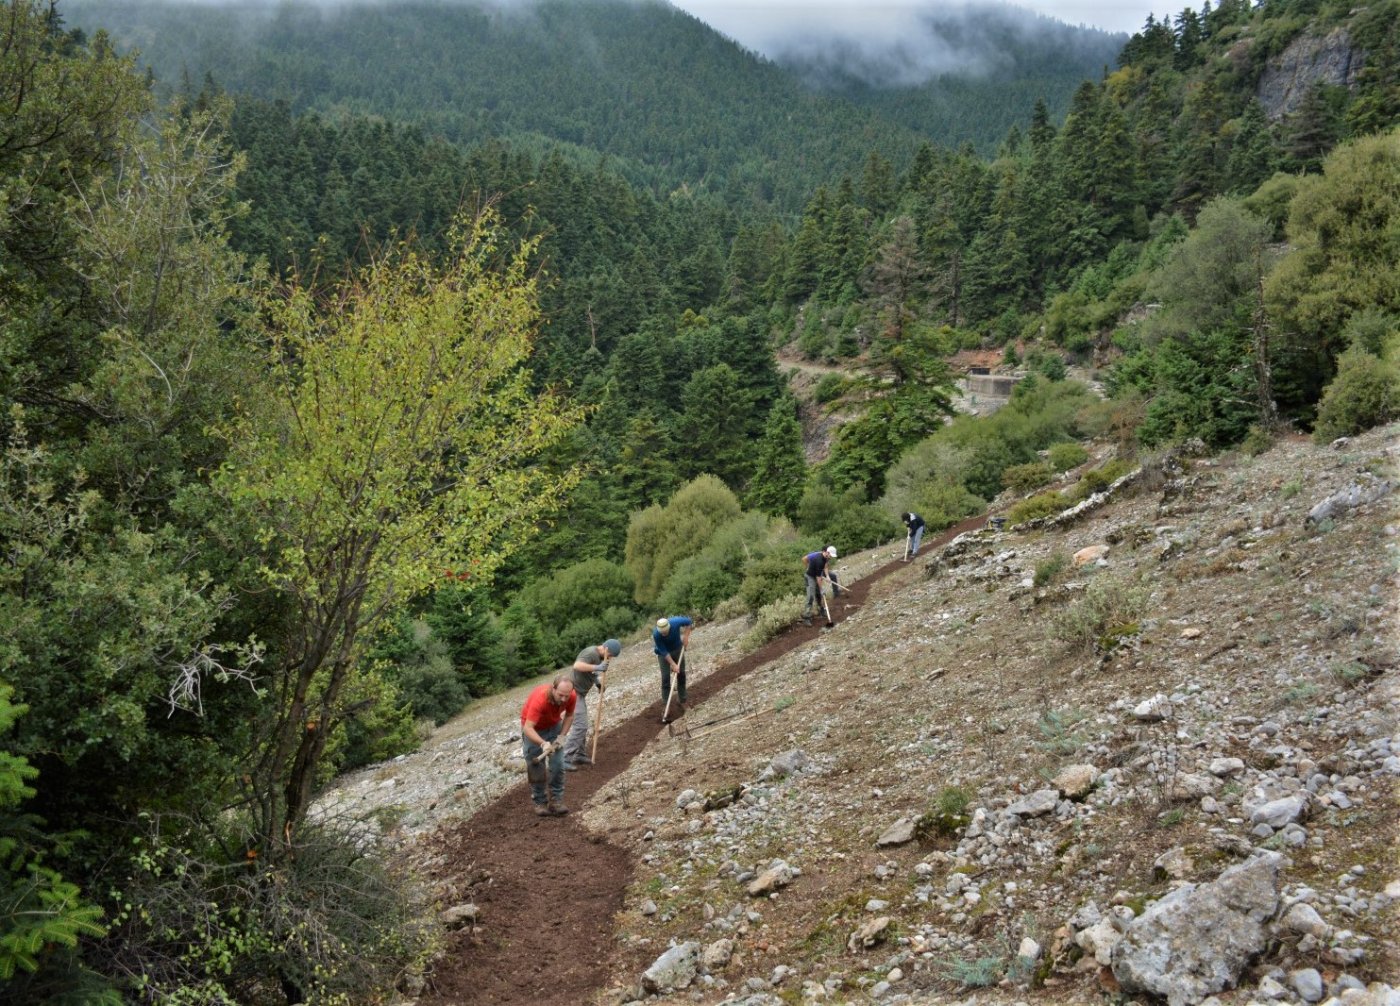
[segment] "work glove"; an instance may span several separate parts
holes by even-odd
[[[605,674],[609,667],[609,662],[605,660],[598,664],[596,670],[594,673],[598,675]]]
[[[541,746],[543,757],[548,758],[558,749],[558,745],[551,741],[545,741]]]

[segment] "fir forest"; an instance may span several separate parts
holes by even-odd
[[[399,867],[311,812],[336,776],[406,754],[475,703],[568,666],[580,649],[612,636],[633,643],[659,613],[751,618],[798,589],[802,556],[835,541],[845,554],[906,539],[900,513],[917,510],[935,533],[982,513],[1005,488],[1037,489],[1090,439],[1128,459],[1196,441],[1204,452],[1259,451],[1285,435],[1325,444],[1400,419],[1400,0],[1207,0],[1121,36],[1047,21],[1024,33],[1012,8],[987,7],[976,34],[1007,57],[992,76],[889,86],[758,56],[661,0],[220,4],[154,0],[4,0],[0,40],[0,1003],[33,1004],[390,1004],[397,981],[432,945]],[[1021,376],[1006,405],[986,416],[956,408],[967,359]],[[336,871],[354,871],[350,896],[325,891]]]

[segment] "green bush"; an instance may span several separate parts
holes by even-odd
[[[796,526],[805,534],[816,537],[833,521],[844,505],[859,505],[863,500],[859,490],[848,490],[846,494],[851,500],[850,504],[843,503],[843,495],[825,485],[810,484],[804,491],[798,506]]]
[[[1034,587],[1044,587],[1063,571],[1068,565],[1068,559],[1062,554],[1056,553],[1038,562],[1035,567],[1033,579]]]
[[[423,890],[406,875],[391,868],[359,837],[322,825],[307,824],[297,833],[295,852],[274,863],[264,863],[259,849],[248,849],[236,833],[203,845],[174,839],[155,831],[137,848],[132,876],[115,898],[125,908],[117,915],[120,969],[142,1001],[186,1006],[281,1001],[285,989],[297,989],[303,1002],[324,1004],[387,998],[405,970],[421,968],[433,950],[432,914]],[[230,863],[227,848],[238,858]]]
[[[752,652],[790,627],[800,619],[804,603],[804,595],[799,593],[780,597],[767,604],[757,611],[753,627],[738,640],[738,648],[741,653]]]
[[[501,639],[501,648],[507,671],[508,684],[524,680],[554,666],[547,652],[544,633],[535,616],[525,604],[516,601],[511,603],[501,615],[496,624]]]
[[[1046,484],[1054,478],[1055,470],[1049,463],[1040,461],[1008,466],[1002,473],[1002,482],[1005,487],[1019,494],[1027,493]]]
[[[928,531],[937,531],[951,526],[966,518],[982,512],[986,506],[986,500],[970,492],[959,484],[937,483],[923,487],[912,499],[912,505],[908,508],[924,517]]]
[[[1400,318],[1378,307],[1371,307],[1352,314],[1343,327],[1342,335],[1349,347],[1361,350],[1382,359],[1392,359],[1392,347],[1400,333]]]
[[[535,620],[544,626],[562,626],[587,617],[597,617],[610,608],[631,608],[634,613],[627,625],[635,625],[641,618],[641,612],[632,605],[633,581],[628,571],[616,563],[600,558],[581,561],[564,568],[554,575],[533,581],[517,594],[511,603],[524,605]],[[572,660],[577,650],[571,641],[548,636],[545,650],[548,661],[556,665]]]
[[[1057,492],[1046,492],[1025,499],[1011,507],[1007,515],[1008,524],[1013,526],[1058,513],[1071,505],[1062,494]]]
[[[667,580],[658,602],[660,610],[693,612],[709,618],[716,606],[737,592],[741,582],[736,575],[703,557],[693,557],[680,562]]]
[[[681,488],[664,507],[654,505],[634,515],[629,524],[624,552],[624,566],[635,582],[634,597],[637,603],[645,607],[654,606],[668,577],[680,561],[703,550],[717,530],[738,517],[742,511],[736,496],[718,478],[703,474]]]
[[[1326,443],[1338,437],[1352,435],[1400,416],[1400,373],[1393,364],[1361,349],[1352,348],[1344,352],[1339,359],[1337,375],[1324,391],[1318,410],[1313,439],[1320,443]]]
[[[1081,598],[1052,618],[1050,626],[1051,635],[1076,647],[1091,648],[1109,640],[1114,645],[1126,636],[1136,634],[1139,619],[1147,611],[1150,598],[1150,588],[1140,580],[1106,578],[1093,581]]]
[[[966,812],[972,798],[967,790],[958,786],[944,786],[936,795],[932,807],[917,820],[915,827],[915,836],[921,841],[929,841],[936,837],[949,838],[954,837],[960,829],[969,823],[970,817]]]
[[[402,620],[391,634],[378,642],[370,656],[378,662],[385,677],[393,683],[399,695],[408,705],[414,718],[428,718],[440,725],[465,708],[472,696],[465,679],[454,666],[445,644],[437,637],[427,622],[420,620]]]
[[[847,552],[865,549],[889,541],[903,531],[902,524],[889,515],[885,510],[874,504],[864,504],[842,510],[823,530],[821,536],[822,543],[835,543],[840,551]]]
[[[1079,480],[1066,494],[1070,504],[1076,503],[1108,488],[1113,482],[1132,471],[1135,467],[1131,462],[1121,459],[1113,459],[1102,466],[1084,473]]]
[[[804,590],[802,552],[795,548],[788,551],[776,552],[757,558],[745,567],[744,575],[738,594],[750,612],[758,612],[778,599],[795,593],[802,594]]]
[[[1077,442],[1067,441],[1051,444],[1048,450],[1048,461],[1056,472],[1064,472],[1076,467],[1088,460],[1089,455],[1086,449]]]
[[[835,544],[842,552],[864,549],[889,540],[900,530],[900,526],[886,510],[864,501],[864,491],[856,485],[839,494],[824,486],[812,485],[804,494],[798,509],[798,526],[804,535],[818,544]]]
[[[823,404],[829,403],[841,397],[847,382],[839,373],[826,373],[817,383],[813,392],[813,397],[816,402]]]
[[[751,561],[774,550],[789,552],[796,551],[795,532],[785,519],[775,519],[757,511],[743,513],[717,529],[701,552],[677,564],[663,588],[659,607],[669,611],[698,611],[708,617],[719,604],[736,594]]]
[[[1026,365],[1031,372],[1040,376],[1051,382],[1063,381],[1067,375],[1067,368],[1063,357],[1057,352],[1036,349],[1027,354]],[[1066,340],[1065,345],[1072,349],[1085,348],[1088,344],[1087,333],[1082,333]]]
[[[888,513],[897,514],[910,510],[922,515],[930,531],[940,530],[982,511],[987,501],[968,490],[964,484],[971,456],[969,450],[943,441],[935,435],[925,439],[914,446],[891,468],[887,480],[887,488],[879,503]]]
[[[1244,438],[1240,444],[1240,452],[1249,457],[1256,457],[1270,450],[1274,443],[1274,436],[1269,431],[1259,424],[1253,424],[1249,428]]]
[[[472,590],[456,584],[448,584],[437,588],[422,618],[432,629],[434,635],[443,642],[455,668],[462,678],[473,697],[480,697],[501,690],[509,680],[500,632],[491,617],[489,601]]]
[[[396,682],[388,679],[388,672],[397,672],[397,668],[387,668],[381,663],[369,667],[367,671],[355,674],[347,683],[343,697],[344,704],[350,711],[334,729],[328,741],[319,782],[327,782],[337,773],[377,763],[417,749],[421,743],[412,708],[400,695]]]

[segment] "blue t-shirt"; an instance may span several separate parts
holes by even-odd
[[[824,550],[806,554],[805,559],[807,566],[806,571],[808,576],[819,577],[825,575],[828,559]]]
[[[678,657],[683,646],[681,628],[691,626],[693,621],[687,616],[671,616],[668,620],[670,624],[670,629],[664,637],[658,628],[653,628],[652,633],[654,645],[654,652],[657,656],[668,654],[673,657]]]

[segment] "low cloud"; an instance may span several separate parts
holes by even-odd
[[[913,87],[945,74],[982,78],[1007,68],[1006,38],[1009,34],[1040,38],[1059,32],[1071,34],[1065,23],[1021,7],[1000,3],[947,4],[926,0],[916,5],[906,0],[891,0],[869,7],[848,3],[807,4],[786,0],[769,0],[761,6],[734,3],[730,0],[680,0],[678,5],[746,47],[780,63],[796,67],[814,83],[851,78],[876,87]]]

